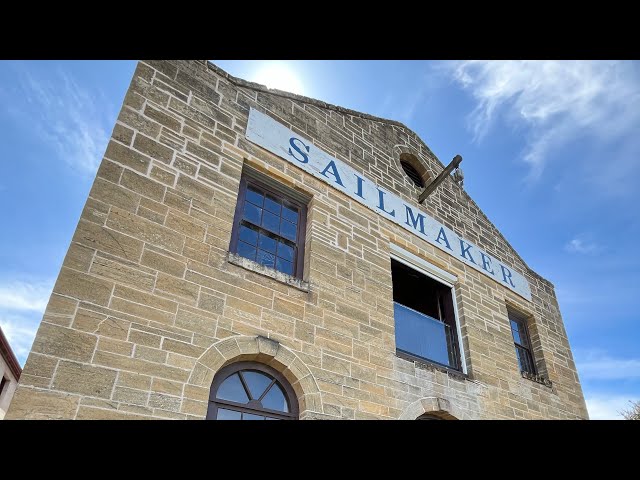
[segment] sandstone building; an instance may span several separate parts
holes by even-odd
[[[139,61],[6,418],[21,419],[418,419],[587,419],[587,410],[552,284],[531,270],[457,182],[449,175],[421,205],[417,196],[445,168],[424,143],[405,125],[233,78],[207,61]]]

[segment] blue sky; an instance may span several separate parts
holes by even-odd
[[[617,418],[630,399],[640,399],[640,259],[636,246],[640,233],[640,127],[640,62],[508,62],[504,61],[456,62],[394,61],[214,61],[233,75],[382,117],[399,120],[415,131],[446,165],[456,153],[464,157],[465,188],[531,268],[554,283],[592,418]],[[5,226],[0,237],[0,324],[23,365],[136,65],[131,61],[1,61],[0,66],[0,224]]]

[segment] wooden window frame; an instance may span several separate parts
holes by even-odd
[[[230,364],[217,371],[210,389],[209,403],[206,420],[217,420],[218,408],[231,409],[238,412],[267,416],[284,420],[297,420],[299,417],[299,409],[296,394],[287,379],[279,372],[270,366],[255,362],[247,361],[243,361]],[[238,372],[251,370],[261,372],[273,378],[284,391],[288,406],[289,411],[288,413],[265,409],[252,408],[246,404],[241,404],[231,401],[216,398],[217,393],[219,388],[226,379]]]
[[[307,216],[307,205],[293,198],[285,192],[277,190],[255,178],[244,174],[241,179],[233,223],[229,252],[236,255],[238,246],[240,226],[242,220],[243,212],[247,189],[249,185],[253,186],[277,198],[282,201],[283,205],[297,208],[299,212],[299,216],[296,233],[295,248],[295,253],[296,257],[293,263],[294,269],[292,276],[299,279],[303,279],[304,256]],[[277,235],[281,238],[288,240],[284,237]],[[273,270],[280,271],[275,268]]]
[[[518,362],[518,348],[524,350],[527,354],[529,364],[531,365],[532,371],[525,370],[521,369],[521,372],[526,372],[533,375],[537,375],[537,367],[531,342],[531,339],[528,327],[528,320],[522,315],[508,308],[508,317],[510,330],[512,334],[512,338],[516,352],[516,359]],[[513,329],[511,325],[512,320],[517,324],[520,337],[526,341],[526,345],[517,342],[513,334]]]
[[[400,267],[412,270],[415,273],[423,277],[428,281],[437,283],[436,300],[445,318],[436,318],[426,314],[395,300],[395,296],[392,292],[393,303],[397,303],[428,317],[441,322],[450,327],[451,336],[451,347],[453,350],[453,357],[455,361],[455,366],[447,365],[441,363],[435,360],[401,349],[396,346],[396,355],[414,361],[432,364],[451,372],[466,375],[463,366],[463,358],[461,352],[462,347],[458,331],[458,317],[455,304],[454,288],[449,284],[412,266],[392,256],[391,263],[396,262]],[[391,270],[392,278],[392,286],[394,282],[392,266]],[[448,296],[448,302],[443,299],[444,294]],[[394,323],[398,320],[394,318]]]

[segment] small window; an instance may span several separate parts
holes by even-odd
[[[397,351],[420,360],[427,360],[455,370],[461,370],[456,323],[451,288],[393,259],[391,263],[392,271],[396,346]]]
[[[401,160],[401,165],[405,173],[410,179],[415,186],[419,188],[424,188],[424,183],[421,176],[415,168],[407,161]]]
[[[258,181],[245,176],[241,181],[231,240],[230,251],[267,267],[298,278],[302,278],[304,240],[306,221],[306,205],[270,188]]]
[[[7,378],[3,376],[0,381],[0,397],[2,397],[4,395],[5,391],[9,384],[9,382]]]
[[[297,404],[293,390],[284,377],[274,369],[262,364],[251,362],[238,362],[221,369],[215,376],[210,392],[210,400],[207,419],[218,420],[293,420],[298,418]]]
[[[526,319],[520,315],[508,309],[508,315],[516,352],[516,356],[518,363],[521,372],[526,372],[535,376],[536,372],[535,363],[533,359],[532,351],[529,333],[527,328]]]

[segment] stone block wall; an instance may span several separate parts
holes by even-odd
[[[230,362],[253,359],[274,366],[291,382],[300,403],[301,419],[411,419],[427,412],[463,419],[587,418],[586,407],[552,284],[532,272],[462,188],[448,178],[424,203],[426,212],[528,278],[533,302],[526,301],[499,284],[300,170],[244,139],[250,106],[264,112],[415,206],[418,190],[400,169],[400,154],[414,155],[432,179],[444,166],[414,133],[401,124],[235,79],[206,61],[141,61],[138,65],[25,366],[8,418],[122,419],[147,418],[201,419],[206,416],[209,387],[217,370]],[[396,357],[389,244],[395,244],[458,277],[455,290],[468,375],[455,374],[435,366]],[[292,285],[261,274],[229,255],[228,250],[240,179],[244,164],[311,198],[307,222],[304,283]],[[520,376],[507,315],[507,305],[529,315],[537,368],[553,382],[551,388]]]

